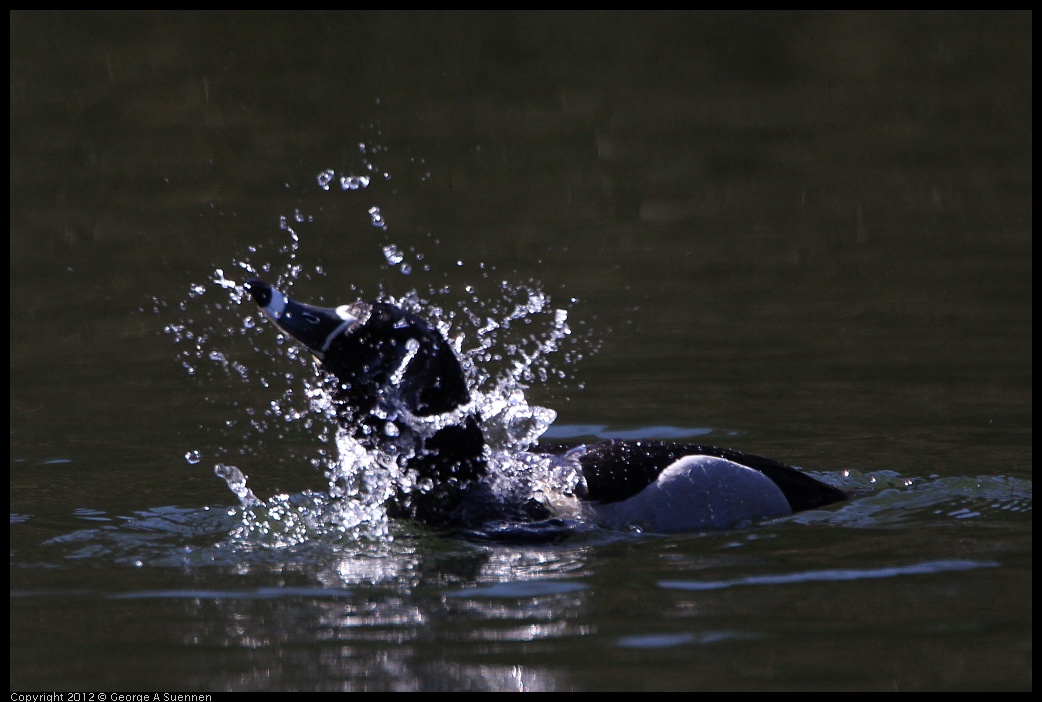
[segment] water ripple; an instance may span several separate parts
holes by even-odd
[[[751,576],[727,580],[705,581],[659,581],[658,585],[665,589],[692,591],[707,591],[747,585],[765,585],[794,584],[825,581],[831,582],[888,578],[910,575],[917,575],[998,567],[999,563],[991,561],[955,560],[940,560],[902,566],[867,569],[831,569],[808,571],[785,574]]]

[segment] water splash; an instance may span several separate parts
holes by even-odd
[[[239,501],[234,538],[270,547],[286,547],[317,538],[389,539],[390,523],[384,505],[396,490],[420,489],[403,467],[411,454],[395,422],[407,421],[416,435],[428,436],[460,418],[454,414],[430,417],[389,416],[385,429],[388,451],[367,451],[339,426],[331,396],[307,353],[276,331],[275,340],[242,286],[245,279],[264,276],[285,292],[298,282],[326,275],[322,266],[301,264],[302,230],[314,220],[300,209],[279,219],[275,254],[256,244],[229,266],[216,268],[207,282],[190,284],[185,299],[176,305],[183,318],[164,326],[179,350],[179,359],[187,374],[215,388],[228,379],[250,388],[242,400],[229,402],[224,427],[245,446],[208,448],[215,471]],[[509,282],[504,279],[493,282],[494,294],[479,294],[474,286],[465,286],[462,300],[447,283],[431,284],[425,292],[415,289],[394,297],[381,289],[373,296],[352,289],[343,303],[360,297],[393,303],[428,319],[456,349],[473,393],[471,405],[458,411],[478,414],[488,435],[491,488],[506,500],[517,501],[522,495],[557,504],[575,489],[579,474],[566,464],[551,465],[527,452],[557,417],[553,410],[529,405],[524,391],[531,383],[567,377],[566,369],[553,367],[551,358],[567,345],[566,364],[573,363],[591,350],[572,334],[566,309],[553,305],[549,296],[535,281]],[[291,459],[309,462],[325,479],[325,489],[260,497],[247,486],[247,475],[232,464],[262,456],[263,446],[283,443],[316,446],[314,455]],[[389,267],[407,275],[411,262],[425,262],[424,253],[386,240],[375,242]],[[342,189],[349,193],[369,187],[369,178],[341,176]],[[338,174],[330,168],[317,175],[319,188],[328,193]],[[481,286],[495,281],[495,269],[479,264]],[[184,454],[190,466],[202,462],[202,452],[193,448]],[[385,224],[378,206],[369,210],[374,224]],[[156,300],[156,309],[168,307]]]
[[[573,491],[578,479],[574,466],[550,465],[527,451],[557,418],[551,409],[529,405],[525,392],[531,384],[566,379],[572,366],[595,349],[591,338],[573,334],[566,305],[555,305],[539,282],[510,280],[488,265],[479,262],[471,284],[459,289],[447,282],[447,271],[433,271],[423,251],[393,241],[381,196],[392,175],[377,162],[387,155],[387,148],[370,140],[357,143],[357,161],[344,168],[322,167],[311,180],[312,194],[324,200],[337,198],[337,208],[357,207],[357,249],[379,251],[388,269],[407,276],[419,271],[411,290],[393,295],[382,286],[374,292],[349,288],[336,304],[369,298],[394,304],[428,319],[458,352],[471,392],[472,404],[456,413],[432,417],[406,417],[390,402],[381,451],[367,451],[340,426],[329,391],[307,352],[265,323],[242,286],[246,279],[260,277],[287,293],[298,283],[327,275],[321,263],[306,264],[302,249],[315,218],[303,204],[278,220],[272,244],[252,243],[238,259],[215,270],[208,280],[190,284],[185,299],[173,306],[181,317],[165,326],[186,373],[208,390],[200,395],[226,417],[222,426],[207,425],[206,431],[227,433],[220,441],[202,442],[213,469],[239,501],[237,538],[273,546],[296,544],[313,537],[386,538],[390,532],[384,504],[396,490],[419,489],[404,467],[413,450],[408,435],[428,437],[466,412],[480,417],[487,436],[492,489],[506,496],[531,495],[552,503]],[[323,489],[260,497],[247,486],[247,475],[233,463],[257,472],[286,450],[291,456],[278,462],[309,463],[326,480]],[[186,448],[185,459],[192,467],[202,463],[202,451]],[[458,279],[468,265],[460,259],[451,274]],[[156,310],[168,308],[156,299]],[[400,432],[404,421],[411,431]]]
[[[247,479],[237,467],[218,464],[215,468],[215,474],[223,479],[239,500],[243,507],[252,508],[263,504],[247,486]]]
[[[424,489],[404,467],[415,449],[406,442],[397,442],[400,424],[405,423],[413,436],[431,436],[446,425],[458,423],[464,412],[480,415],[489,446],[490,488],[505,501],[519,503],[530,497],[560,508],[579,482],[578,466],[560,462],[553,463],[527,451],[557,418],[552,409],[529,405],[524,391],[530,382],[549,377],[550,357],[570,333],[565,312],[552,307],[549,296],[537,288],[526,286],[503,289],[511,294],[499,304],[509,311],[501,318],[477,312],[453,315],[413,291],[399,298],[383,295],[379,298],[417,312],[431,320],[447,338],[454,340],[472,389],[472,404],[448,414],[425,417],[410,416],[393,402],[388,402],[385,449],[368,451],[338,425],[333,400],[315,367],[291,367],[280,395],[272,399],[260,417],[255,410],[251,419],[258,434],[267,434],[278,420],[290,423],[304,422],[334,448],[317,461],[327,480],[326,490],[259,499],[246,485],[246,477],[238,468],[220,463],[215,470],[239,500],[242,509],[236,537],[272,546],[288,546],[311,538],[350,535],[354,538],[386,538],[391,534],[385,504],[395,492]],[[244,322],[240,328],[259,349],[271,348],[271,340],[253,336],[255,321]],[[274,353],[299,363],[302,355],[297,344],[285,343]],[[241,286],[219,284],[235,306],[244,303]],[[476,361],[502,360],[498,374],[491,372]],[[458,329],[458,322],[480,326],[469,333]],[[390,258],[402,255],[397,246],[383,249]],[[526,333],[519,339],[512,337],[510,331],[523,325]],[[223,368],[229,354],[221,352]],[[228,281],[222,272],[216,279]],[[213,362],[214,351],[205,355]]]

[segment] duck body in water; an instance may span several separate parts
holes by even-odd
[[[610,528],[639,528],[657,534],[733,528],[846,500],[849,495],[782,463],[727,448],[643,440],[606,440],[587,445],[540,443],[528,448],[532,461],[576,472],[577,478],[564,500],[548,500],[536,492],[494,489],[484,428],[472,401],[463,369],[453,347],[422,317],[385,302],[359,302],[330,309],[297,302],[261,280],[250,280],[245,286],[267,317],[315,356],[324,371],[339,423],[366,449],[399,459],[409,478],[397,486],[387,505],[389,516],[416,520],[441,529],[474,529],[493,522],[537,522],[563,516],[579,518]]]

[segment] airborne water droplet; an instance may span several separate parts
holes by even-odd
[[[327,169],[317,175],[317,181],[320,188],[328,191],[330,182],[334,179],[335,175],[334,171],[331,169]]]
[[[369,214],[372,226],[387,230],[387,225],[385,220],[379,207],[376,206],[369,208],[368,213]]]
[[[394,265],[401,263],[404,259],[404,255],[397,246],[393,244],[390,244],[383,247],[383,251],[385,258],[389,264]]]
[[[342,190],[357,190],[367,188],[370,182],[370,176],[353,176],[343,176],[340,178],[340,182]]]

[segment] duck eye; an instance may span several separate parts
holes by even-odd
[[[319,317],[309,312],[302,312],[301,315],[303,319],[311,324],[315,325],[319,325],[321,321]]]

